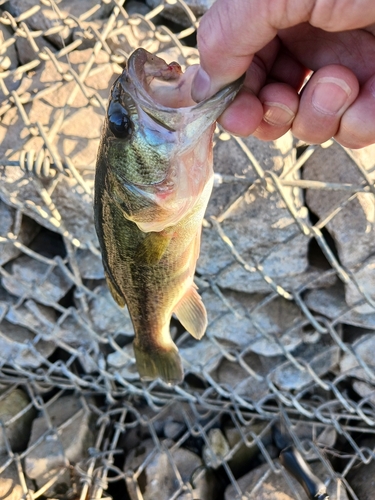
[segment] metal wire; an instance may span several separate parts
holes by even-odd
[[[124,0],[99,1],[83,12],[79,2],[68,12],[54,0],[44,0],[24,12],[2,11],[0,24],[7,34],[0,47],[1,56],[18,57],[13,49],[30,53],[28,62],[14,64],[0,73],[1,102],[0,191],[0,346],[0,414],[2,428],[0,478],[14,469],[21,498],[147,499],[147,472],[163,464],[175,488],[162,499],[195,498],[211,473],[216,479],[216,490],[210,490],[210,498],[222,498],[226,487],[235,498],[253,498],[240,477],[263,465],[267,471],[251,484],[254,493],[275,476],[293,491],[293,481],[277,460],[276,429],[282,426],[285,445],[292,445],[325,476],[321,480],[345,490],[349,498],[360,499],[351,484],[351,473],[361,464],[368,464],[374,459],[375,408],[375,371],[371,355],[375,300],[363,282],[360,271],[372,259],[374,250],[362,251],[362,260],[350,266],[342,262],[339,244],[335,248],[332,222],[341,216],[350,218],[352,202],[374,204],[374,175],[355,153],[342,149],[334,142],[321,146],[294,147],[282,155],[284,164],[270,167],[272,152],[257,154],[257,143],[232,137],[218,129],[215,138],[216,165],[221,165],[220,148],[225,141],[242,168],[216,171],[214,197],[225,191],[225,202],[218,201],[204,222],[203,248],[212,240],[224,264],[220,268],[207,264],[198,266],[197,282],[209,310],[209,325],[204,340],[193,344],[186,333],[178,331],[177,344],[184,360],[186,376],[183,385],[171,388],[159,380],[146,384],[139,381],[130,344],[132,332],[128,314],[115,306],[106,288],[92,217],[92,193],[96,151],[102,118],[111,81],[125,63],[127,55],[139,45],[155,52],[167,52],[184,65],[198,60],[192,37],[199,23],[187,1],[163,1],[147,14],[128,14]],[[246,197],[262,201],[262,211],[279,210],[269,242],[261,240],[247,249],[230,223],[239,206],[246,205]],[[344,181],[333,173],[325,179],[306,178],[307,166],[320,153],[334,150],[350,159],[353,171]],[[31,470],[38,454],[48,449],[48,441],[61,448],[59,465],[36,479]],[[295,258],[307,263],[313,254],[319,256],[320,265],[290,274],[284,271],[284,262],[297,244],[300,249]],[[335,193],[328,211],[314,214],[309,204],[310,193]],[[28,436],[34,419],[44,423],[23,445],[14,440],[14,426],[26,424]],[[178,6],[186,21],[179,31],[162,17],[166,10]],[[26,404],[12,413],[2,410],[5,401],[18,395]],[[194,469],[187,474],[180,462],[188,451],[195,455]],[[76,439],[83,448],[78,452],[68,436],[80,429],[86,436]],[[75,409],[56,416],[56,407],[66,401]],[[370,219],[362,234],[374,232]],[[276,253],[276,264],[268,264]]]

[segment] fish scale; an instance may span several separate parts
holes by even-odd
[[[236,95],[241,85],[241,81],[235,82],[202,103],[191,105],[190,95],[184,95],[189,89],[192,76],[197,69],[190,67],[184,75],[177,63],[168,64],[143,49],[137,49],[130,57],[126,68],[112,89],[97,158],[94,210],[96,231],[98,235],[107,282],[114,298],[120,306],[127,305],[135,333],[133,346],[137,365],[141,378],[147,380],[159,377],[171,385],[183,381],[182,362],[170,334],[170,319],[174,312],[183,326],[197,339],[203,337],[207,324],[206,311],[193,280],[200,247],[201,224],[213,185],[212,156],[212,139],[216,120]],[[186,102],[186,106],[175,108],[166,106],[165,85],[169,85],[172,102]]]

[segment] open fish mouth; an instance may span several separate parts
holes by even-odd
[[[196,120],[200,116],[208,111],[207,122],[214,122],[234,98],[242,84],[244,76],[218,92],[213,96],[197,104],[191,97],[191,90],[192,82],[199,67],[198,65],[189,66],[184,73],[181,67],[177,62],[167,63],[162,59],[139,47],[129,57],[126,76],[121,76],[119,81],[124,91],[129,92],[148,116],[168,130],[175,130],[180,127],[185,126],[187,122]]]

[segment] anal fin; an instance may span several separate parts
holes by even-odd
[[[182,298],[175,308],[174,312],[181,323],[193,337],[199,340],[204,334],[207,327],[207,315],[206,310],[201,298],[193,284]]]
[[[184,377],[181,359],[176,345],[172,342],[167,346],[146,349],[142,349],[135,341],[133,345],[136,362],[138,371],[142,380],[146,381],[160,378],[169,384],[174,385],[182,382]]]

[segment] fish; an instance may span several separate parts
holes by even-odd
[[[177,62],[169,63],[140,47],[130,55],[126,67],[112,86],[98,150],[95,177],[94,216],[106,279],[112,296],[119,306],[127,306],[135,334],[133,345],[136,364],[141,380],[161,379],[168,384],[174,385],[182,382],[184,376],[180,355],[170,333],[170,321],[173,314],[193,337],[200,340],[207,328],[207,313],[194,281],[195,266],[199,255],[202,222],[213,184],[212,150],[215,121],[235,97],[241,86],[242,79],[232,83],[209,98],[197,104],[191,99],[190,88],[198,65],[190,66],[184,73]]]

